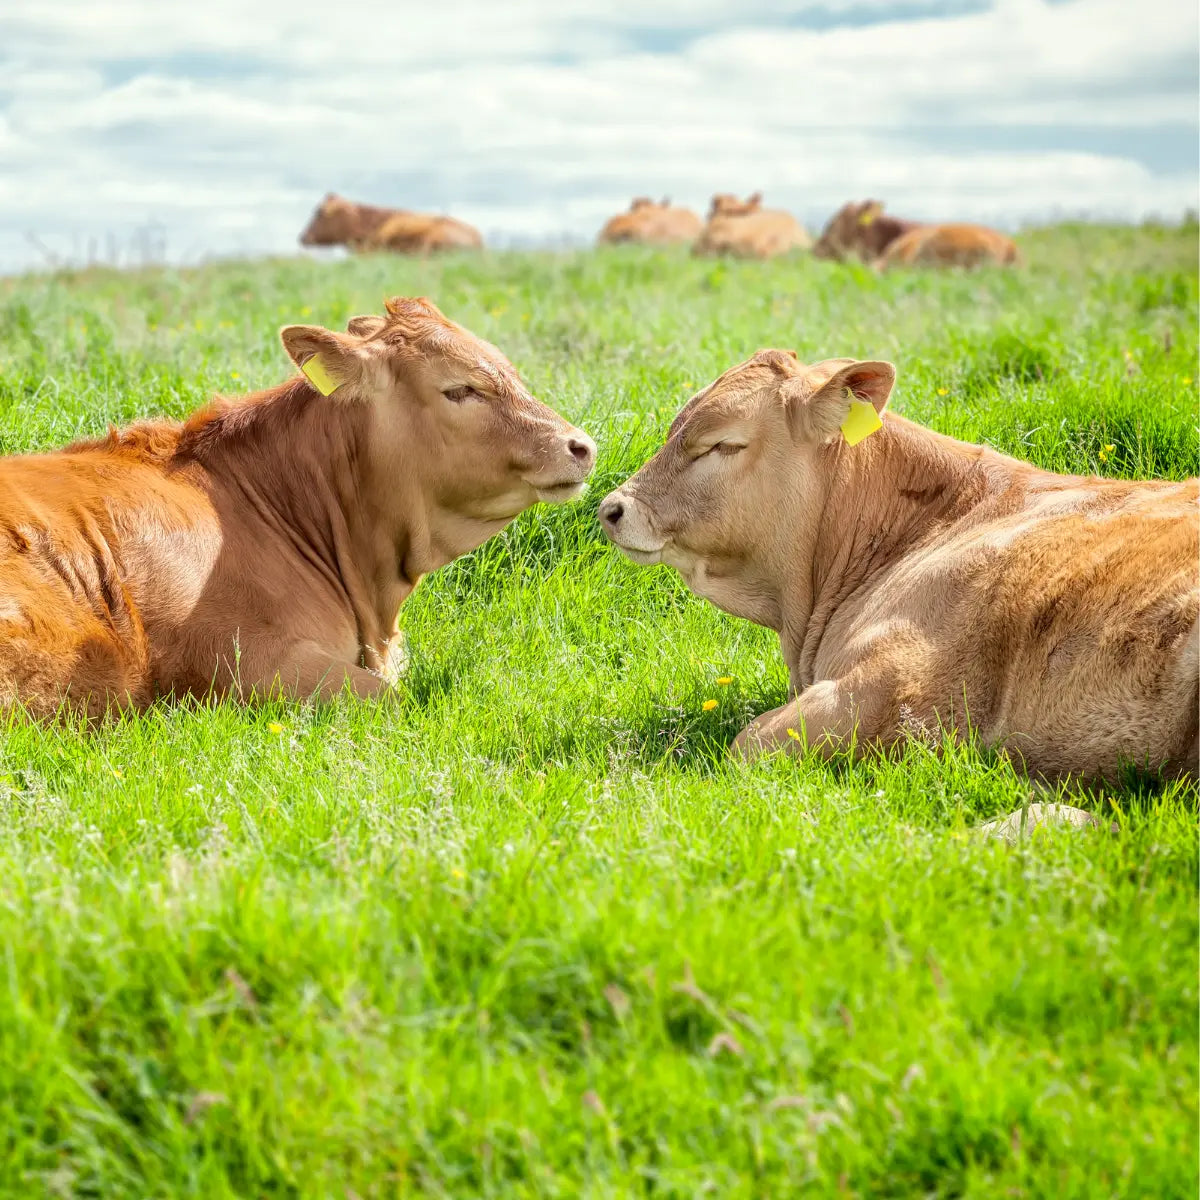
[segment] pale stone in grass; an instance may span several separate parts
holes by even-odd
[[[986,822],[978,827],[978,832],[985,836],[999,838],[1009,842],[1019,842],[1023,832],[1027,835],[1040,828],[1049,827],[1073,827],[1077,828],[1100,827],[1101,823],[1095,815],[1079,808],[1063,804],[1049,803],[1031,803],[1028,807],[1015,810],[1007,816]]]

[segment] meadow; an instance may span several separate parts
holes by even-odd
[[[0,1194],[16,1196],[1011,1196],[1195,1196],[1197,1191],[1197,786],[1135,779],[1062,797],[1104,816],[1104,830],[1051,830],[1016,845],[980,838],[974,827],[1029,800],[1030,786],[1005,760],[973,747],[915,741],[899,761],[730,763],[725,748],[750,717],[785,700],[787,680],[774,635],[715,611],[665,568],[639,569],[608,548],[594,518],[599,499],[647,458],[690,393],[761,346],[895,361],[895,412],[1060,471],[1177,479],[1197,473],[1197,228],[1060,227],[1022,234],[1022,269],[887,275],[801,257],[766,264],[693,260],[684,253],[626,250],[247,262],[123,273],[101,269],[0,279],[0,452],[34,452],[145,414],[184,415],[212,395],[276,384],[290,373],[277,328],[381,310],[384,295],[423,294],[511,356],[535,392],[597,438],[600,465],[582,501],[528,512],[497,539],[426,579],[402,612],[412,662],[397,701],[303,706],[165,705],[92,731],[5,718],[0,747]]]

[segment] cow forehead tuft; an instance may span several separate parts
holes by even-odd
[[[782,377],[796,374],[799,366],[793,351],[759,351],[755,357],[726,371],[716,380],[690,399],[676,416],[669,429],[668,439],[680,438],[687,423],[702,410],[736,409],[738,401],[778,383]],[[771,356],[770,361],[761,361],[764,355]]]
[[[385,299],[385,309],[390,316],[397,319],[410,319],[423,317],[435,319],[448,324],[447,320],[434,303],[426,297],[397,297]]]
[[[786,350],[765,348],[759,350],[754,356],[751,362],[768,368],[778,375],[787,376],[794,374],[798,365],[798,356],[794,350]]]

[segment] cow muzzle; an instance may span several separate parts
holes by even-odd
[[[560,503],[578,497],[583,491],[596,459],[596,446],[592,439],[581,430],[571,427],[556,438],[546,458],[545,464],[534,474],[526,475],[525,480],[534,490],[539,501],[546,503]]]
[[[644,508],[631,493],[619,488],[604,498],[598,510],[598,519],[608,539],[631,560],[641,565],[652,565],[661,561],[665,540],[656,534]]]

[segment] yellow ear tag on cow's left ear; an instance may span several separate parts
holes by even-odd
[[[858,224],[861,226],[869,226],[876,218],[876,213],[869,210],[860,215],[858,219]]]
[[[848,445],[854,446],[882,428],[883,423],[874,406],[870,403],[855,399],[850,402],[850,411],[840,428]]]
[[[328,396],[340,385],[330,375],[319,354],[314,354],[302,364],[301,370],[323,396]]]

